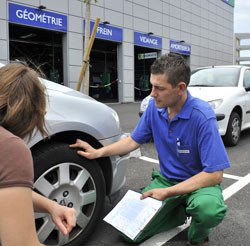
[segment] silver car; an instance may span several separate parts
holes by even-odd
[[[79,92],[47,80],[41,79],[41,82],[46,85],[48,100],[46,118],[46,125],[51,135],[51,139],[43,140],[41,135],[37,134],[28,144],[32,152],[34,160],[34,170],[35,174],[34,187],[37,192],[65,206],[74,207],[77,212],[77,225],[66,238],[61,234],[47,214],[36,214],[36,225],[38,236],[41,242],[47,245],[67,245],[72,246],[81,245],[88,237],[93,232],[97,222],[101,218],[106,196],[108,196],[111,200],[115,199],[125,182],[125,174],[127,167],[128,159],[128,155],[107,157],[94,160],[89,160],[77,155],[76,150],[69,148],[69,144],[74,143],[78,138],[86,141],[96,148],[104,146],[115,142],[126,137],[120,127],[119,119],[117,113],[109,107]]]

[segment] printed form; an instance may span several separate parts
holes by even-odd
[[[131,239],[134,240],[140,233],[159,210],[162,206],[164,202],[148,197],[140,201],[141,194],[132,190],[128,190],[128,191],[118,204],[117,204],[103,220],[110,224],[123,233]]]

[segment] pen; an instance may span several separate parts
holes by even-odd
[[[180,139],[178,137],[176,141],[177,146],[180,146]]]

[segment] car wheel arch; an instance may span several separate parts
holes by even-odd
[[[229,116],[226,133],[224,136],[222,136],[224,143],[227,146],[234,146],[238,144],[240,137],[241,133],[242,119],[242,111],[238,109],[239,110],[233,110]]]
[[[54,142],[60,142],[70,144],[74,143],[76,139],[80,139],[85,141],[89,143],[91,145],[96,148],[99,148],[103,146],[98,141],[98,140],[86,133],[77,131],[66,131],[64,132],[60,132],[53,135],[49,138],[40,140],[40,141],[30,148],[32,153],[34,153],[41,148],[47,144]],[[106,195],[109,195],[111,190],[113,178],[112,171],[112,165],[110,159],[111,158],[105,157],[97,159],[96,160],[101,169],[104,176],[106,187]]]
[[[238,105],[234,107],[230,115],[234,112],[236,112],[239,116],[242,122],[243,114],[243,108],[242,110],[241,106]]]

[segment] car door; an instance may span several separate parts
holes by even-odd
[[[250,126],[250,69],[246,69],[248,70],[245,70],[243,80],[243,87],[247,90],[249,91],[246,91],[246,109],[245,107],[246,114],[244,122],[244,124],[249,124]],[[245,128],[244,125],[243,128]]]

